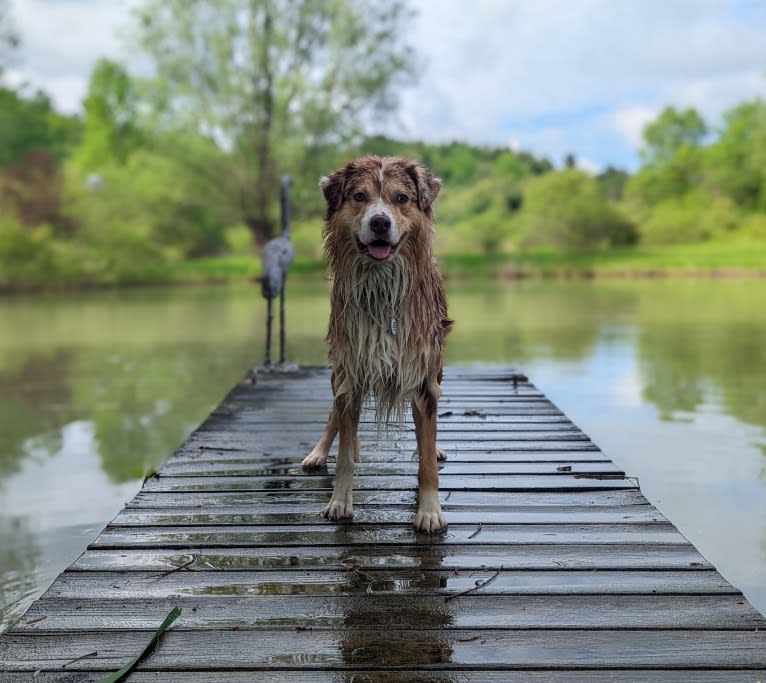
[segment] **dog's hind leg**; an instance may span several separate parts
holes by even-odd
[[[335,397],[334,410],[338,420],[339,442],[338,453],[336,461],[336,471],[335,484],[332,496],[328,504],[323,511],[323,515],[331,520],[353,517],[353,501],[352,497],[353,483],[354,457],[358,447],[357,433],[359,417],[361,409],[361,400],[356,397],[342,396]]]
[[[436,435],[436,409],[439,393],[438,385],[434,388],[424,385],[414,398],[412,404],[413,419],[415,423],[417,444],[419,457],[418,484],[418,509],[414,524],[416,530],[432,533],[446,530],[447,522],[439,502]]]

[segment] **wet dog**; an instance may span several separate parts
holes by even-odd
[[[332,412],[320,441],[302,463],[305,469],[324,465],[334,438],[339,433],[335,488],[323,515],[332,520],[353,517],[352,493],[354,461],[359,461],[358,423],[364,399],[373,397],[378,425],[399,417],[409,401],[414,421],[419,460],[418,481],[418,509],[414,523],[417,530],[434,533],[446,529],[447,523],[439,502],[437,459],[443,455],[436,446],[436,423],[446,337],[451,328],[442,280],[432,253],[434,204],[442,183],[420,164],[400,158],[366,156],[350,162],[319,182],[327,203],[324,233],[325,247],[333,277],[328,339],[334,398]]]

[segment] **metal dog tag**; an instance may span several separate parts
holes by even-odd
[[[397,319],[394,317],[392,317],[390,323],[390,331],[393,336],[397,336],[398,326]]]

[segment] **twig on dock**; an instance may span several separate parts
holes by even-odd
[[[480,521],[475,531],[467,537],[469,538],[467,539],[472,539],[480,533],[482,529],[482,524]]]
[[[196,555],[192,554],[187,562],[184,563],[171,569],[157,574],[151,578],[152,581],[156,581],[178,571],[184,570],[188,568],[195,563],[197,559]]]
[[[452,594],[445,597],[445,602],[457,597],[476,591],[486,586],[497,578],[503,570],[502,564],[501,566],[492,576],[487,579],[483,581],[477,581],[475,586],[464,590],[457,593]]]

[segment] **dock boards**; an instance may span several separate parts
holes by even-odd
[[[352,523],[331,524],[318,515],[331,493],[334,462],[324,472],[302,473],[299,462],[319,436],[330,409],[329,375],[324,369],[260,376],[256,385],[240,383],[173,457],[0,641],[0,681],[94,681],[124,666],[142,649],[169,611],[177,605],[183,613],[128,681],[309,681],[766,681],[766,621],[641,494],[640,489],[524,377],[512,371],[448,368],[439,409],[439,442],[450,458],[441,469],[440,496],[450,525],[446,535],[415,534],[416,469],[411,425],[380,436],[369,421],[362,424],[362,461],[355,474],[355,519]]]

